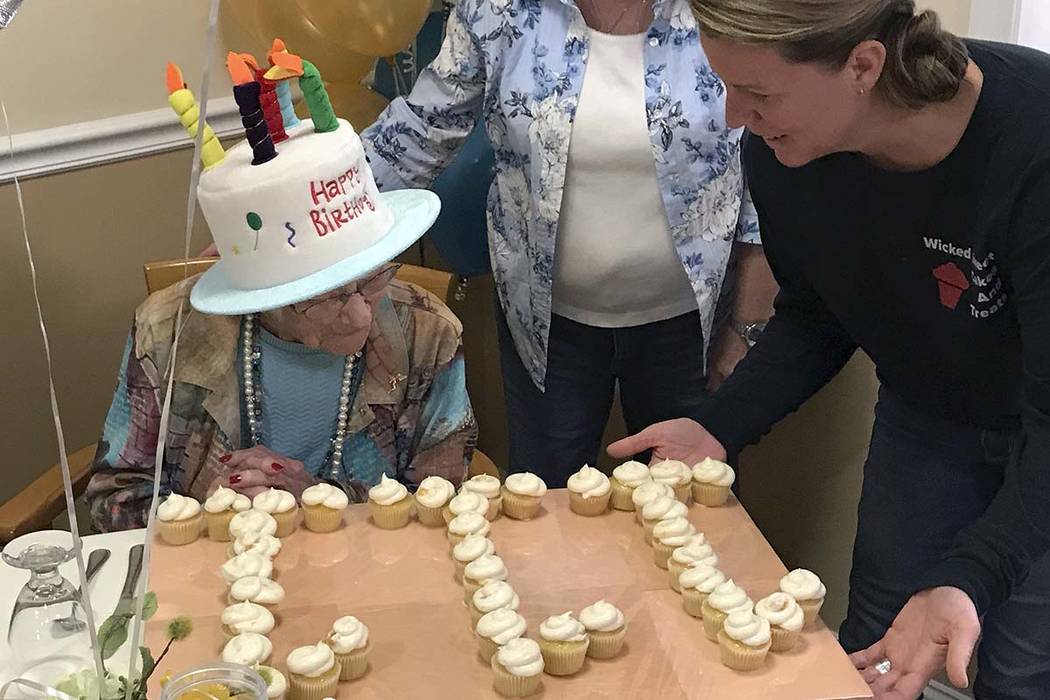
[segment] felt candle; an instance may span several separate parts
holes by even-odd
[[[264,72],[250,53],[241,53],[240,56],[251,69],[257,81],[260,85],[260,105],[272,140],[274,144],[280,143],[288,138],[283,125],[283,120],[275,94],[275,82],[264,77]]]
[[[227,67],[234,84],[234,97],[239,109],[248,142],[253,151],[252,165],[258,165],[269,161],[277,155],[260,103],[261,86],[254,78],[254,73],[246,61],[238,54],[230,52],[227,57]]]
[[[300,123],[300,121],[294,110],[292,100],[290,84],[285,80],[280,80],[275,83],[275,92],[282,117],[284,127],[287,131]],[[287,53],[286,47],[283,41],[279,38],[275,38],[271,49],[267,56],[271,67],[274,65],[272,56],[276,53]]]
[[[169,94],[169,104],[179,117],[180,122],[191,137],[196,138],[199,122],[200,110],[191,91],[186,87],[179,67],[173,63],[167,63],[167,87]],[[212,167],[223,161],[225,157],[225,151],[210,126],[205,123],[201,149],[201,160],[205,169]]]

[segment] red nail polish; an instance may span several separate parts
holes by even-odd
[[[229,477],[229,483],[232,484],[236,484],[238,483],[242,480],[242,476],[239,474],[235,474]]]
[[[284,465],[283,465],[279,463],[275,462],[271,464],[271,466],[274,471],[280,471],[284,469]]]
[[[226,463],[232,458],[232,454],[225,454],[218,459],[222,463]]]

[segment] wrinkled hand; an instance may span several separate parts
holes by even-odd
[[[707,387],[709,391],[714,392],[733,371],[738,363],[742,360],[749,350],[748,345],[740,335],[726,325],[720,331],[711,346],[708,365],[708,380]]]
[[[229,470],[226,475],[215,479],[209,487],[208,494],[212,493],[221,485],[243,494],[250,498],[272,487],[291,492],[298,501],[304,489],[316,483],[316,479],[307,472],[302,462],[282,456],[263,446],[257,446],[247,449],[237,450],[219,459]]]
[[[653,450],[653,459],[677,459],[691,465],[699,462],[708,457],[725,461],[726,451],[719,441],[698,423],[690,419],[681,418],[654,424],[636,434],[610,444],[607,449],[608,454],[614,458],[625,459],[649,449]]]
[[[897,616],[884,637],[869,648],[851,655],[851,659],[873,691],[877,700],[912,700],[920,694],[930,679],[945,667],[951,683],[961,688],[968,686],[967,667],[981,630],[976,608],[967,594],[955,587],[939,587],[920,592],[912,597]],[[891,668],[886,674],[879,674],[874,665],[885,659],[889,660]]]

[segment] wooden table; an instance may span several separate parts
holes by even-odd
[[[770,654],[764,669],[746,675],[720,665],[717,645],[704,637],[701,623],[684,612],[679,594],[670,589],[667,571],[657,568],[633,513],[612,512],[592,519],[571,513],[566,490],[549,491],[538,518],[525,523],[502,517],[492,523],[491,537],[508,568],[533,639],[543,618],[605,599],[623,609],[629,624],[624,654],[610,662],[589,660],[582,672],[571,678],[544,676],[542,698],[699,698],[806,700],[872,697],[867,687],[829,631],[823,625],[805,634],[799,648],[788,654]],[[386,532],[371,525],[366,506],[352,506],[347,513],[345,526],[333,534],[316,534],[301,529],[288,538],[275,561],[275,578],[287,589],[287,598],[277,611],[278,625],[270,636],[275,648],[269,663],[282,669],[289,649],[323,639],[338,616],[354,614],[370,628],[372,669],[362,680],[339,685],[339,698],[494,698],[490,668],[479,658],[460,587],[455,581],[444,528],[429,529],[414,521],[404,529]],[[151,648],[160,649],[165,623],[176,615],[191,615],[196,628],[190,640],[174,646],[162,670],[180,670],[218,657],[224,640],[219,626],[227,589],[219,572],[228,545],[203,540],[182,548],[155,545],[150,586],[159,595],[160,609],[146,629]],[[785,568],[742,507],[733,499],[723,508],[690,507],[690,520],[706,535],[720,558],[720,567],[756,600],[775,590]]]

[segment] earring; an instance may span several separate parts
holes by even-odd
[[[865,90],[862,88],[858,91],[858,95],[863,95],[865,94]]]

